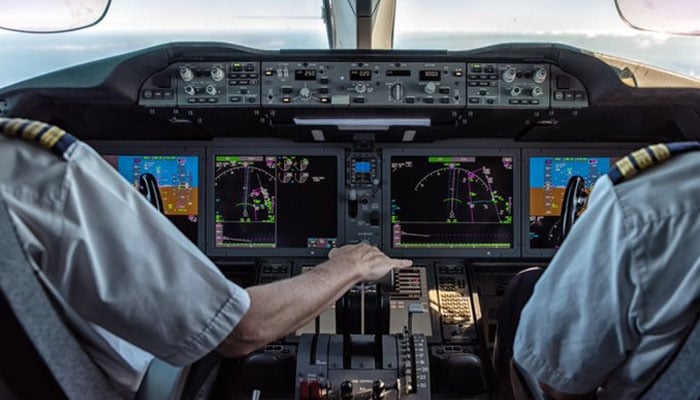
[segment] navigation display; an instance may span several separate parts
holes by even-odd
[[[214,155],[214,248],[311,248],[328,249],[336,246],[338,231],[337,211],[338,207],[338,156],[318,155],[221,155]]]
[[[561,209],[564,193],[568,182],[571,177],[577,175],[584,179],[586,188],[589,193],[592,186],[599,177],[607,173],[618,157],[590,156],[554,156],[550,157],[529,157],[529,243],[531,249],[553,249],[558,247],[556,228],[561,214]]]
[[[199,195],[199,181],[198,174],[199,158],[195,156],[173,155],[103,155],[107,162],[111,165],[131,184],[138,190],[140,175],[148,173],[152,174],[156,179],[162,199],[164,208],[164,213],[173,224],[193,242],[197,245],[198,233]]]
[[[491,156],[422,156],[390,156],[391,202],[391,238],[392,248],[416,249],[475,248],[514,248],[513,212],[514,168],[513,157]]]

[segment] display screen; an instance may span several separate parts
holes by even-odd
[[[337,211],[338,207],[338,160],[336,156],[292,155],[216,155],[214,169],[214,235],[216,248],[330,248],[336,246],[338,231]]]
[[[300,81],[312,81],[316,80],[317,75],[317,71],[312,69],[299,69],[294,71],[295,80]]]
[[[513,157],[489,156],[392,156],[390,160],[391,174],[391,231],[393,248],[438,249],[445,248],[512,248],[514,240],[513,215],[514,166]]]
[[[368,161],[357,161],[359,162],[355,162],[354,167],[355,165],[355,173],[370,173],[371,169],[371,163]]]
[[[195,156],[171,155],[103,155],[107,162],[111,165],[132,185],[138,190],[141,174],[151,173],[156,179],[162,199],[164,208],[164,213],[172,223],[196,245],[198,237],[199,189],[198,174],[199,158]]]
[[[554,157],[529,157],[529,244],[532,249],[555,249],[558,243],[555,230],[560,217],[563,198],[568,181],[573,176],[578,175],[584,179],[586,188],[589,192],[596,180],[601,176],[607,173],[617,158],[605,157],[565,156],[558,156]]]
[[[350,75],[350,80],[353,81],[368,81],[372,79],[372,71],[368,69],[352,69],[349,71]]]
[[[388,69],[390,70],[386,70],[386,76],[400,76],[404,77],[411,76],[411,70],[406,70]]]
[[[441,77],[441,71],[439,70],[421,70],[419,73],[419,80],[422,81],[440,81]]]

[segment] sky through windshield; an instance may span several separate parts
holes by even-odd
[[[50,71],[85,62],[173,41],[220,41],[263,49],[293,49],[328,48],[321,0],[258,0],[251,2],[236,0],[210,0],[200,3],[157,0],[113,0],[111,8],[102,23],[83,31],[58,34],[31,34],[0,31],[0,57],[4,61],[0,67],[0,87]],[[700,73],[700,38],[674,36],[641,32],[629,28],[618,17],[612,0],[590,0],[583,2],[552,0],[494,0],[487,2],[463,0],[398,0],[394,48],[403,49],[439,49],[464,50],[507,42],[556,42],[643,62],[693,77]]]

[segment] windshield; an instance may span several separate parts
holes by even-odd
[[[594,52],[635,61],[696,79],[700,72],[700,37],[674,35],[640,31],[629,26],[619,17],[613,0],[589,0],[582,2],[555,0],[493,0],[486,2],[455,0],[442,0],[438,2],[427,0],[401,0],[397,5],[394,48],[414,49],[445,48],[451,50],[469,49],[510,42],[544,42],[565,44]]]
[[[69,66],[173,41],[218,41],[262,49],[327,49],[329,45],[322,0],[257,0],[253,2],[234,0],[210,0],[202,3],[158,0],[113,0],[105,19],[95,26],[81,31],[53,34],[36,34],[0,31],[0,87]],[[618,17],[613,0],[591,0],[584,2],[553,0],[495,0],[484,2],[461,0],[402,0],[397,2],[394,38],[394,49],[434,49],[465,50],[502,43],[521,42],[559,43],[642,63],[694,78],[700,71],[700,38],[642,32],[629,27]]]
[[[51,34],[34,34],[0,30],[0,87],[55,70],[164,43],[179,41],[211,41],[231,43],[265,50],[284,49],[311,49],[328,48],[327,34],[322,16],[322,2],[318,0],[257,0],[253,1],[223,0],[210,0],[203,2],[168,0],[113,0],[105,18],[95,26],[79,31]]]

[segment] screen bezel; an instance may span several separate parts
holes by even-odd
[[[336,194],[337,242],[340,247],[344,242],[344,224],[345,206],[342,200],[344,184],[344,149],[339,148],[289,147],[253,147],[247,146],[243,148],[228,146],[216,146],[207,149],[207,200],[206,207],[208,215],[206,229],[206,246],[207,254],[214,256],[237,257],[263,257],[280,256],[284,257],[297,256],[327,256],[331,249],[299,248],[219,248],[214,245],[215,241],[214,234],[215,229],[214,218],[214,178],[215,156],[237,155],[250,156],[256,155],[269,156],[285,156],[289,155],[302,156],[336,156],[337,171]]]
[[[486,148],[466,147],[458,149],[452,148],[437,148],[421,149],[405,149],[397,148],[385,149],[382,156],[383,196],[383,210],[390,210],[391,204],[391,156],[474,156],[513,157],[513,240],[512,247],[508,249],[494,248],[481,248],[475,249],[465,248],[453,249],[445,248],[423,249],[397,249],[392,247],[392,229],[390,212],[384,212],[382,219],[382,243],[383,251],[391,256],[402,257],[482,257],[486,258],[495,257],[519,257],[521,247],[521,235],[520,199],[520,151],[516,148]]]
[[[90,145],[102,156],[107,155],[126,156],[130,155],[134,156],[138,155],[147,156],[153,155],[192,156],[198,156],[198,178],[199,182],[198,189],[198,213],[197,236],[196,246],[202,251],[204,251],[205,238],[204,237],[206,221],[205,212],[205,193],[206,189],[205,184],[206,174],[204,170],[206,152],[204,147],[200,146],[183,146],[163,145],[163,143],[146,142],[137,144],[117,144],[109,143],[91,142]]]
[[[530,206],[530,159],[534,157],[589,157],[593,158],[604,157],[616,157],[621,158],[643,145],[627,147],[629,143],[624,146],[616,149],[612,148],[591,147],[583,148],[548,148],[526,149],[522,149],[522,185],[523,201],[521,202],[522,210],[522,230],[521,234],[523,247],[522,256],[527,257],[550,258],[555,254],[557,249],[552,249],[530,248],[530,216],[529,212]]]

